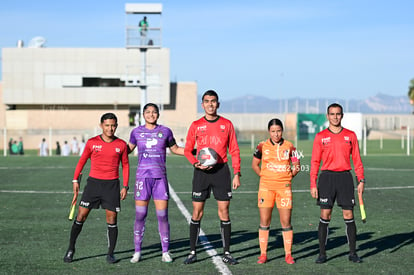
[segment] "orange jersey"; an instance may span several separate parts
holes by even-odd
[[[292,143],[286,140],[282,139],[280,143],[274,144],[269,138],[268,140],[261,142],[256,148],[254,155],[255,158],[261,159],[260,184],[260,189],[265,189],[272,190],[286,187],[286,185],[290,185],[292,177],[291,163],[292,153],[297,150]]]

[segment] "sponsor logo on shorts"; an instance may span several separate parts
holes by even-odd
[[[122,211],[121,210],[120,207],[116,207],[115,211],[118,212]]]
[[[140,191],[137,191],[135,195],[136,197],[140,197],[140,193],[141,195]]]
[[[201,196],[201,192],[193,192],[192,194],[193,198],[200,198]]]
[[[264,198],[260,198],[259,203],[262,204],[264,203]]]
[[[328,198],[319,198],[320,205],[321,204],[326,204],[324,205],[328,204]]]
[[[80,204],[82,206],[88,207],[90,204],[90,202],[81,201]]]
[[[232,196],[232,192],[228,192],[227,194],[230,199]]]

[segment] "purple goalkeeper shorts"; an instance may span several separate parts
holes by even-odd
[[[168,182],[166,176],[161,178],[137,178],[134,189],[134,199],[139,200],[148,201],[151,197],[155,200],[169,200],[169,191]]]

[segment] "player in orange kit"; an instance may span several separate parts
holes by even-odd
[[[293,229],[291,224],[292,202],[291,180],[300,171],[300,163],[296,149],[292,143],[283,139],[283,124],[280,120],[275,118],[269,121],[268,125],[268,129],[270,137],[268,140],[259,143],[253,155],[252,168],[260,177],[260,181],[258,195],[258,204],[260,216],[259,235],[259,242],[261,253],[258,259],[257,263],[262,264],[267,262],[267,250],[269,233],[273,209],[276,202],[279,213],[284,243],[285,255],[285,261],[289,264],[294,264],[296,260],[292,257]]]

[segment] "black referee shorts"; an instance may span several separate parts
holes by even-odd
[[[323,209],[332,209],[336,200],[338,206],[345,210],[352,210],[355,204],[354,189],[354,184],[352,174],[348,171],[334,172],[336,171],[325,171],[327,170],[321,172],[318,182],[318,195],[317,204]]]
[[[119,179],[109,180],[104,180],[88,177],[86,186],[84,188],[81,200],[79,204],[82,207],[90,209],[96,209],[100,207],[112,211],[116,212],[120,212],[120,183]]]
[[[192,200],[194,201],[203,202],[210,197],[211,190],[212,191],[216,200],[221,201],[228,201],[232,198],[232,194],[231,177],[229,168],[227,163],[218,163],[211,170],[206,170],[194,169],[193,179],[192,186]]]

